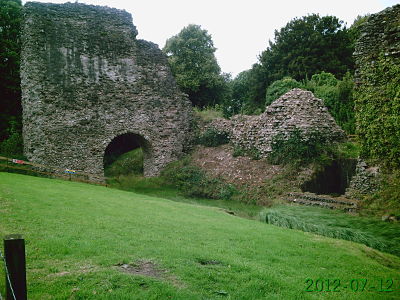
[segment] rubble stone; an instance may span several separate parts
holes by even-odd
[[[279,134],[287,136],[296,129],[303,133],[305,138],[312,132],[317,132],[332,142],[342,140],[346,138],[344,131],[338,126],[321,99],[315,97],[311,92],[296,88],[283,95],[266,108],[265,112],[258,116],[236,115],[229,121],[221,119],[214,120],[207,126],[228,133],[231,141],[234,145],[240,147],[245,150],[257,150],[264,159],[271,150],[271,144],[274,137]]]

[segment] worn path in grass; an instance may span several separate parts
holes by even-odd
[[[400,259],[351,242],[326,238],[308,233],[276,227],[252,220],[235,217],[213,208],[193,205],[91,185],[5,173],[0,173],[0,234],[22,233],[26,239],[29,294],[29,299],[398,299],[400,295]],[[332,281],[338,278],[341,283],[336,292],[306,292],[306,278],[331,280],[329,289],[333,290]],[[363,291],[353,292],[348,286],[352,279],[368,280]],[[394,282],[389,292],[367,291],[373,287],[375,291],[383,278],[383,288],[388,288],[387,278]],[[153,269],[140,275],[140,267]],[[0,291],[4,293],[3,281],[0,281]]]

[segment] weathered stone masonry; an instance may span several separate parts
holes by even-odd
[[[129,13],[112,8],[69,3],[60,5],[29,2],[25,6],[22,39],[21,80],[23,108],[23,122],[24,150],[27,157],[34,162],[64,168],[81,170],[99,176],[103,176],[103,160],[105,149],[114,138],[126,133],[137,134],[144,151],[144,172],[146,176],[155,176],[169,162],[178,159],[187,144],[188,132],[192,117],[191,105],[186,96],[179,91],[168,67],[166,58],[155,44],[136,39],[137,32]]]
[[[283,134],[287,137],[295,130],[300,130],[303,134],[305,139],[311,133],[316,131],[331,141],[345,140],[346,136],[342,129],[338,126],[321,99],[315,97],[311,92],[299,89],[294,89],[281,96],[266,108],[265,112],[257,116],[238,115],[229,120],[218,119],[209,125],[219,131],[228,133],[233,144],[247,150],[257,150],[261,157],[267,157],[271,149],[271,144],[274,137],[279,134]]]
[[[360,38],[356,41],[354,56],[356,64],[356,76],[355,76],[357,84],[368,85],[379,89],[386,82],[380,82],[379,78],[375,78],[369,69],[373,70],[377,68],[377,60],[382,53],[389,64],[399,67],[400,63],[400,4],[397,4],[369,17],[366,23],[362,25]]]

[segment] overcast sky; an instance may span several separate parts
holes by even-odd
[[[389,6],[400,3],[400,0],[291,0],[238,0],[144,0],[78,0],[79,3],[95,4],[124,9],[133,15],[133,21],[139,32],[138,38],[154,42],[162,48],[168,38],[178,33],[181,29],[189,24],[199,24],[210,33],[217,49],[216,56],[223,72],[230,73],[234,76],[240,72],[249,69],[257,60],[258,55],[268,46],[268,40],[274,40],[274,30],[279,29],[292,19],[296,17],[301,17],[311,13],[318,13],[322,16],[333,15],[346,22],[349,27],[358,15],[378,12]],[[48,0],[43,2],[63,3],[69,1],[55,0]]]

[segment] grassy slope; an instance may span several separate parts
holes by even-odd
[[[317,232],[326,236],[337,236],[339,231],[343,234],[340,235],[344,239],[360,242],[379,250],[396,255],[400,257],[400,223],[392,223],[382,222],[380,218],[353,216],[342,212],[338,210],[331,210],[323,208],[315,207],[292,205],[284,205],[271,208],[265,209],[265,213],[274,216],[270,220],[276,225],[298,229],[304,229],[304,231]]]
[[[272,226],[251,220],[234,217],[213,208],[174,202],[168,200],[90,185],[4,173],[0,173],[0,234],[23,233],[27,242],[28,279],[30,299],[151,299],[395,299],[399,297],[400,281],[400,259],[351,242],[330,239],[301,232]],[[350,292],[342,288],[340,292],[304,292],[306,278],[340,279],[347,283],[354,278],[365,278],[376,283],[378,278],[394,278],[396,291],[384,293],[360,292]],[[131,263],[141,259],[150,260],[169,271],[168,278],[163,280],[121,273],[114,266],[120,263]],[[201,260],[220,260],[220,265],[200,265]]]

